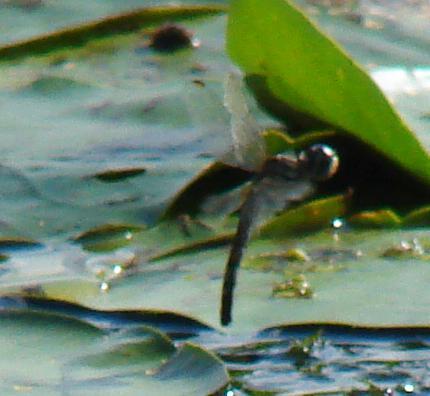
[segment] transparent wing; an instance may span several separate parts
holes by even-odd
[[[231,134],[232,138],[233,152],[222,159],[225,162],[234,164],[249,170],[258,170],[266,158],[266,149],[264,140],[259,133],[259,127],[256,121],[249,112],[243,91],[242,77],[238,74],[230,73],[227,77],[225,85],[224,105],[231,115]]]
[[[313,194],[315,187],[312,183],[307,180],[299,181],[300,180],[290,181],[279,178],[265,177],[258,184],[258,189],[260,193],[258,215],[255,219],[254,226],[256,226],[273,215],[287,208],[294,202],[301,202]]]

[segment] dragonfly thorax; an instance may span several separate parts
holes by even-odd
[[[260,174],[262,178],[268,176],[281,178],[287,180],[309,180],[313,182],[318,182],[326,180],[333,176],[337,171],[339,164],[339,160],[337,155],[333,149],[326,145],[316,144],[302,151],[296,159],[290,155],[279,154],[266,160],[263,165]]]
[[[262,168],[259,176],[263,178],[267,176],[279,178],[287,180],[295,180],[301,177],[301,172],[298,165],[298,161],[290,155],[278,154],[276,156],[268,158],[263,164]]]

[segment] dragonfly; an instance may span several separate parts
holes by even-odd
[[[242,79],[238,74],[232,73],[227,76],[225,87],[224,104],[231,117],[232,150],[222,161],[234,165],[252,172],[254,177],[239,210],[239,219],[236,231],[231,245],[228,259],[225,268],[223,280],[220,315],[222,326],[228,326],[232,320],[233,296],[237,278],[237,272],[249,240],[253,228],[264,208],[273,208],[285,209],[294,202],[303,201],[313,193],[317,184],[332,177],[337,171],[339,167],[339,159],[335,151],[329,146],[322,144],[315,144],[301,151],[298,155],[284,154],[278,154],[274,156],[268,156],[264,139],[260,133],[261,129],[249,110],[243,92]]]

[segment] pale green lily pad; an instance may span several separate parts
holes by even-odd
[[[0,47],[0,61],[16,60],[27,57],[44,55],[44,54],[56,51],[62,51],[66,48],[66,57],[72,48],[81,48],[88,44],[92,45],[94,50],[97,46],[97,40],[110,39],[114,36],[119,36],[142,30],[145,25],[158,24],[166,21],[173,20],[190,19],[194,17],[217,14],[225,11],[225,7],[219,6],[180,6],[156,7],[148,7],[109,17],[85,24],[81,24],[73,28],[65,29],[13,44]]]
[[[27,236],[38,240],[42,236],[69,236],[104,223],[154,223],[167,201],[184,182],[211,160],[197,157],[203,148],[214,143],[206,152],[220,152],[224,150],[227,133],[217,136],[227,123],[222,105],[221,88],[223,70],[229,63],[223,51],[223,35],[213,34],[224,30],[225,16],[183,21],[185,27],[193,31],[202,44],[198,50],[162,55],[150,50],[139,50],[144,38],[140,32],[129,35],[125,41],[118,36],[118,47],[95,46],[90,42],[80,53],[69,51],[59,59],[43,57],[36,61],[29,59],[14,66],[3,64],[0,94],[4,104],[2,116],[4,163],[0,177],[3,182],[2,221],[15,231],[12,235]],[[116,178],[116,183],[106,183],[105,169],[143,169],[147,171],[138,177]],[[223,9],[219,6],[190,7],[196,10]],[[198,87],[192,82],[197,78],[204,79],[205,87]],[[172,21],[168,6],[161,14]],[[219,62],[220,68],[209,68],[210,62]],[[88,175],[99,175],[100,180]]]
[[[295,391],[305,394],[326,394],[330,391],[348,391],[354,388],[365,392],[369,380],[373,381],[372,389],[385,389],[388,383],[391,388],[405,389],[412,384],[416,392],[424,392],[429,386],[421,374],[429,360],[426,352],[429,341],[430,330],[425,328],[412,329],[408,328],[374,329],[359,327],[332,325],[300,325],[268,329],[250,338],[232,337],[205,330],[195,339],[220,356],[231,373],[233,386],[222,390],[241,394],[240,390],[255,394],[279,394]],[[108,390],[110,384],[112,391],[131,383],[138,375],[145,376],[144,391],[152,395],[152,379],[165,380],[163,391],[175,377],[176,392],[182,394],[181,389],[205,394],[228,378],[219,360],[202,348],[186,343],[176,350],[169,338],[161,332],[142,325],[149,315],[142,312],[125,312],[91,311],[79,306],[48,300],[10,298],[1,300],[3,304],[8,304],[9,308],[2,311],[7,323],[14,318],[21,324],[26,324],[25,318],[34,322],[38,331],[52,319],[58,320],[57,326],[70,328],[73,337],[76,332],[94,334],[93,338],[83,336],[86,350],[81,357],[81,352],[77,347],[65,366],[67,373],[63,376],[62,389],[89,391]],[[86,321],[108,328],[113,324],[115,332],[101,331]],[[186,384],[178,380],[184,370],[194,376],[188,379]],[[193,388],[194,378],[205,377],[206,389],[197,384]],[[16,384],[14,391],[30,391],[31,386]],[[158,318],[157,325],[169,325],[171,319]],[[197,330],[195,324],[183,322],[184,329]],[[73,342],[70,336],[66,341],[66,346]],[[281,367],[282,375],[275,374]],[[130,394],[136,394],[132,385]],[[99,337],[103,337],[103,342],[99,343]],[[260,359],[265,361],[263,369]],[[367,370],[370,363],[372,371]],[[181,339],[185,333],[179,333]],[[72,377],[72,381],[63,381]]]
[[[90,3],[85,1],[79,0],[71,4],[66,0],[59,0],[54,3],[48,1],[30,0],[1,0],[0,5],[1,12],[0,17],[1,26],[4,26],[4,34],[0,40],[1,43],[8,43],[19,40],[23,40],[45,33],[79,24],[113,15],[132,11],[142,7],[142,2],[139,0],[129,0],[122,2],[107,2],[103,0],[96,0]],[[185,1],[176,1],[175,4],[180,5],[184,4],[188,6],[192,4],[200,5],[205,4],[213,5],[213,1],[191,0]],[[146,0],[144,6],[167,6],[172,4],[167,0]],[[27,2],[41,3],[33,8],[21,6]]]
[[[343,323],[379,327],[428,326],[428,307],[427,278],[430,274],[428,250],[430,243],[426,231],[378,231],[354,232],[341,228],[321,232],[312,236],[294,237],[278,242],[257,240],[251,244],[246,257],[251,258],[262,254],[280,252],[293,248],[301,248],[311,260],[304,262],[291,262],[280,254],[275,265],[260,272],[254,267],[240,271],[233,312],[233,326],[227,330],[235,333],[252,332],[265,327],[298,323]],[[221,288],[221,278],[227,256],[227,249],[218,249],[177,256],[154,263],[147,262],[144,257],[138,260],[132,273],[103,281],[87,270],[83,275],[81,264],[71,261],[67,265],[69,274],[39,277],[36,282],[43,296],[78,303],[95,309],[140,309],[162,312],[174,312],[191,317],[215,327],[219,326],[219,303]],[[273,285],[283,281],[287,268],[289,275],[303,273],[315,294],[309,299],[274,299],[272,295]],[[405,241],[421,247],[419,254],[399,256],[394,260],[383,255],[386,250]],[[1,287],[4,295],[18,290],[16,274],[5,273]],[[81,260],[92,262],[95,258],[83,256]],[[372,304],[366,304],[370,297]],[[73,277],[70,272],[76,271]]]
[[[112,395],[120,393],[126,395],[139,395],[143,393],[150,395],[187,395],[192,394],[209,395],[226,386],[228,377],[222,362],[212,354],[198,347],[188,343],[177,349],[166,336],[150,328],[141,328],[139,332],[108,333],[82,321],[57,314],[40,313],[23,310],[19,311],[4,311],[0,314],[2,322],[0,341],[4,353],[0,362],[2,379],[0,388],[3,394],[13,394],[21,392],[30,392],[36,394],[55,395],[59,392],[68,392],[78,395]]]

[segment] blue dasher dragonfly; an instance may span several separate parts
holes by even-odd
[[[220,314],[222,326],[228,325],[232,319],[233,294],[236,283],[237,272],[253,228],[259,214],[264,208],[279,209],[288,207],[292,202],[300,202],[310,196],[315,189],[317,183],[331,178],[336,172],[339,166],[339,159],[334,150],[327,145],[317,144],[311,146],[297,155],[280,154],[273,156],[268,156],[264,139],[260,134],[260,128],[257,122],[250,113],[242,89],[242,78],[236,74],[231,74],[226,78],[224,104],[231,116],[232,151],[224,158],[222,162],[230,163],[253,172],[254,178],[247,192],[239,211],[240,214],[236,232],[232,242],[224,273]]]

